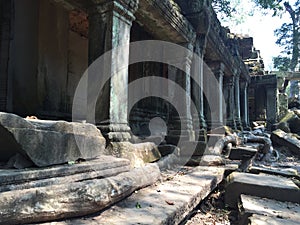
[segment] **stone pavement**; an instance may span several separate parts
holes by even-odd
[[[225,170],[224,167],[200,167],[192,168],[186,167],[175,174],[172,170],[166,171],[162,173],[163,177],[163,181],[135,192],[129,197],[123,200],[106,210],[85,218],[75,219],[58,222],[44,223],[44,225],[66,225],[70,224],[75,225],[97,225],[101,224],[110,225],[120,225],[143,224],[147,225],[164,224],[179,224],[200,202],[202,200],[209,195],[214,188],[222,181]]]

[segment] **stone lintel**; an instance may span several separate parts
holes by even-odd
[[[182,15],[180,7],[173,1],[167,0],[139,0],[139,7],[136,14],[137,22],[141,24],[144,28],[156,38],[163,40],[170,41],[177,43],[188,42],[194,42],[196,37],[196,33],[193,27],[187,19],[187,18]]]

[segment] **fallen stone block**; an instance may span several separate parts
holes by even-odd
[[[244,194],[251,195],[259,197],[268,198],[280,201],[287,201],[296,203],[300,203],[300,189],[289,179],[272,175],[258,174],[243,173],[235,172],[227,177],[225,191],[225,202],[228,206],[232,208],[236,208],[237,204],[240,194]]]
[[[242,210],[241,214],[242,218],[241,221],[244,221],[240,224],[248,224],[248,218],[252,216],[254,214],[264,216],[275,217],[295,222],[299,222],[300,220],[300,205],[296,203],[286,202],[275,201],[275,200],[265,198],[261,198],[253,196],[245,195],[241,195]]]
[[[157,165],[153,164],[144,167],[135,169],[130,171],[113,177],[101,179],[96,179],[59,185],[15,191],[6,192],[0,193],[0,224],[18,224],[42,222],[50,221],[88,215],[99,211],[117,202],[131,194],[134,191],[152,184],[158,180],[160,176],[160,171]]]
[[[112,142],[107,146],[106,150],[106,154],[112,155],[116,157],[129,159],[131,163],[132,167],[138,167],[143,166],[147,163],[149,163],[157,161],[161,158],[161,156],[160,152],[155,144],[156,143],[148,142],[136,144],[133,144],[129,142]]]
[[[203,155],[205,156],[201,157],[199,165],[202,166],[220,166],[225,164],[224,160],[221,156],[213,155]]]
[[[50,121],[38,120],[24,119],[13,114],[5,113],[0,113],[0,128],[1,139],[8,143],[5,147],[10,146],[14,146],[14,149],[9,150],[1,148],[1,156],[3,151],[11,151],[13,154],[18,153],[28,157],[36,166],[43,167],[60,164],[79,159],[92,159],[104,153],[105,145],[105,140],[98,129],[93,124],[75,123],[71,123],[63,121]]]
[[[289,111],[281,120],[277,125],[277,129],[283,128],[286,132],[295,133],[300,133],[300,118],[298,115],[300,114],[296,111]]]
[[[248,147],[239,146],[237,147],[233,147],[230,152],[228,158],[232,160],[240,160],[253,158],[256,154],[257,153],[257,149]]]
[[[284,146],[288,148],[291,152],[299,156],[300,156],[300,141],[295,137],[291,134],[286,133],[283,131],[278,129],[272,132],[271,139],[273,143],[280,146]]]
[[[271,217],[258,215],[254,215],[249,218],[249,220],[250,224],[253,225],[287,225],[299,225],[299,222],[295,222],[290,220],[283,219]]]

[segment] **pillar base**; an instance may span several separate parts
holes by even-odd
[[[107,141],[108,142],[125,142],[130,140],[131,139],[130,128],[127,124],[108,124],[104,125],[100,124],[102,125],[97,125],[97,128],[100,129],[100,130]]]

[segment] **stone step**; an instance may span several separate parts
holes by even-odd
[[[130,164],[129,160],[125,159],[116,158],[111,156],[101,156],[98,158],[93,160],[82,162],[77,164],[69,165],[68,164],[62,165],[53,166],[41,169],[42,168],[22,169],[19,170],[15,169],[4,169],[0,170],[0,192],[14,190],[18,190],[35,187],[41,187],[49,185],[61,184],[63,183],[72,181],[72,182],[100,177],[107,177],[116,175],[120,173],[130,171]]]
[[[259,215],[279,218],[288,220],[293,221],[295,222],[300,221],[300,205],[296,203],[287,202],[283,202],[270,199],[257,197],[254,196],[244,195],[242,193],[241,198],[242,209],[241,212],[241,223],[239,224],[248,224],[248,219],[254,214]]]
[[[289,179],[282,177],[272,175],[260,174],[254,174],[246,173],[234,172],[227,177],[227,181],[225,189],[225,202],[229,207],[233,208],[237,208],[237,204],[240,194],[245,194],[260,197],[268,198],[280,201],[287,201],[291,202],[300,203],[300,190],[295,183],[294,183]]]
[[[190,168],[185,171],[177,173],[176,176],[172,171],[169,176],[167,172],[162,174],[166,179],[162,182],[157,184],[140,190],[134,193],[129,197],[104,211],[89,217],[79,219],[75,219],[66,221],[56,222],[55,225],[65,225],[69,224],[76,225],[95,225],[104,224],[117,225],[142,224],[146,225],[179,224],[200,202],[202,200],[222,181],[225,169],[220,167],[202,167]]]
[[[250,223],[248,224],[255,225],[299,225],[299,222],[295,222],[290,220],[283,219],[271,217],[258,215],[254,215],[249,218]]]

